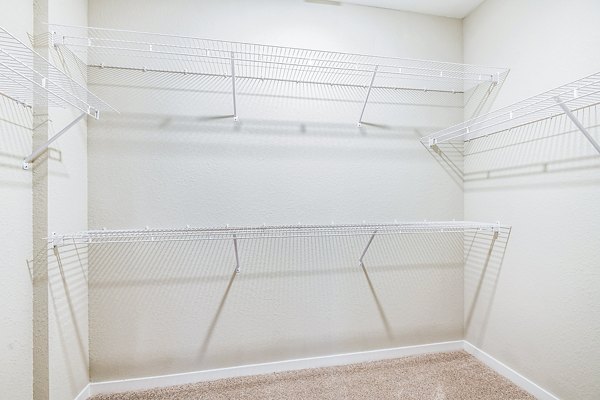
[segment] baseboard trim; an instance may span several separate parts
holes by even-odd
[[[84,400],[88,399],[91,395],[91,390],[90,392],[91,385],[88,383],[82,390],[75,398],[74,400]]]
[[[560,400],[559,398],[477,347],[465,340],[453,341],[403,347],[307,358],[289,360],[232,367],[167,375],[101,382],[89,383],[74,400],[84,400],[93,395],[137,390],[141,390],[207,381],[225,378],[255,375],[312,368],[335,366],[403,357],[423,354],[456,351],[464,350],[501,375],[505,377],[540,400]]]
[[[147,389],[192,383],[232,377],[255,375],[286,371],[342,365],[403,357],[407,356],[431,353],[456,351],[463,350],[464,346],[463,340],[419,345],[344,354],[288,360],[275,362],[256,364],[169,375],[91,383],[89,387],[89,394],[91,395]]]
[[[475,357],[489,367],[501,375],[505,377],[540,400],[559,400],[559,398],[549,392],[514,370],[482,350],[473,345],[467,341],[464,341],[464,350]]]

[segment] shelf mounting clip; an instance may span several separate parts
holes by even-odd
[[[52,247],[56,249],[58,247],[63,245],[64,243],[64,237],[61,235],[57,235],[57,233],[56,232],[52,232],[51,238],[52,240]]]
[[[566,105],[562,102],[561,98],[557,96],[554,99],[558,105],[564,112],[567,116],[581,132],[598,152],[600,154],[600,145],[591,135],[588,131],[579,120]]]

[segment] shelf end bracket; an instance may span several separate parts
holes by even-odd
[[[554,99],[560,108],[564,111],[567,116],[581,132],[598,152],[600,154],[600,145],[591,135],[588,131],[579,120],[565,104],[561,101],[560,97],[555,97]]]

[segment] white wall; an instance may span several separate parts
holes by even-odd
[[[366,120],[382,126],[366,126],[361,132],[355,125],[362,104],[358,95],[339,103],[323,101],[322,97],[345,96],[333,89],[306,90],[303,95],[318,93],[320,100],[298,101],[295,87],[280,86],[286,97],[252,95],[252,86],[240,87],[238,102],[240,124],[234,125],[230,118],[214,118],[231,113],[230,85],[203,86],[216,93],[204,94],[195,79],[177,81],[187,92],[147,88],[164,84],[153,74],[113,72],[106,69],[89,71],[91,88],[122,112],[118,115],[104,114],[101,120],[90,122],[88,147],[89,165],[89,227],[125,228],[271,224],[387,222],[409,220],[462,218],[462,189],[417,141],[421,133],[462,119],[462,107],[435,113],[369,105]],[[219,242],[161,245],[99,246],[90,248],[90,325],[91,379],[97,381],[161,374],[429,342],[460,339],[463,333],[462,235],[424,236],[376,239],[367,256],[370,282],[356,263],[368,237],[325,240],[240,242],[241,274],[233,277],[233,243]],[[173,33],[203,37],[456,62],[461,60],[461,21],[379,9],[295,1],[102,1],[89,2],[89,24],[94,26]]]
[[[49,187],[48,200],[32,206],[32,171],[24,171],[21,167],[22,159],[32,151],[32,112],[3,97],[0,101],[0,121],[2,134],[0,138],[1,231],[2,239],[7,245],[2,254],[0,288],[1,303],[0,356],[0,386],[4,395],[17,400],[32,399],[32,383],[35,378],[41,388],[36,394],[39,398],[72,399],[88,384],[87,284],[85,280],[87,265],[85,252],[61,254],[61,266],[52,252],[48,254],[49,276],[48,308],[49,312],[49,344],[45,342],[44,325],[37,325],[39,339],[35,350],[49,354],[49,390],[44,388],[47,371],[32,370],[32,286],[31,282],[32,238],[49,236],[46,232],[36,236],[32,232],[32,218],[38,218],[38,227],[46,223],[40,219],[47,219],[49,231],[77,231],[87,228],[87,162],[85,121],[51,146],[48,176],[39,176],[37,191]],[[0,6],[0,25],[30,46],[34,15],[42,21],[45,16],[35,11],[45,9],[43,5],[36,9],[33,2],[4,0]],[[87,24],[87,3],[80,1],[55,1],[49,3],[49,21]],[[53,135],[78,114],[71,110],[51,108],[49,113],[50,125],[49,134]],[[55,63],[62,64],[61,58],[53,54]],[[45,366],[45,361],[40,361],[36,366]],[[38,299],[43,306],[45,301]]]
[[[465,219],[500,220],[514,227],[502,262],[502,252],[494,252],[486,270],[467,259],[465,289],[466,338],[473,343],[563,399],[596,399],[600,397],[600,280],[598,234],[600,227],[600,189],[599,158],[591,146],[569,121],[563,117],[473,142],[465,148]],[[509,65],[511,72],[494,106],[500,107],[599,71],[600,65],[598,17],[600,13],[600,3],[596,1],[488,0],[464,21],[465,62]],[[594,108],[576,113],[588,126],[598,126],[598,110]],[[598,127],[590,130],[600,140]]]
[[[50,251],[48,260],[49,276],[49,311],[50,399],[74,399],[89,381],[87,254],[85,247],[65,247],[56,254]],[[54,143],[50,155],[48,179],[48,232],[77,232],[87,229],[88,210],[87,199],[87,124],[85,118]],[[75,0],[50,0],[48,19],[50,23],[87,25],[87,1]],[[74,63],[67,53],[52,52],[53,61],[74,79],[84,84],[86,79],[85,69]],[[50,135],[54,134],[80,115],[80,111],[73,108],[50,108],[51,125]]]
[[[20,164],[25,155],[31,151],[31,110],[24,108],[10,100],[0,97],[0,166],[0,240],[6,244],[0,255],[0,341],[0,385],[3,395],[9,394],[11,399],[20,400],[30,400],[32,391],[32,301],[31,277],[28,264],[32,257],[32,221],[31,174],[20,169]],[[19,0],[1,0],[0,5],[0,25],[28,44],[27,32],[31,32],[33,20],[31,5]]]

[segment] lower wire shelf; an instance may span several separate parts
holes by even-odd
[[[93,230],[70,234],[58,234],[54,233],[48,238],[49,244],[55,247],[70,244],[104,244],[150,242],[178,241],[221,240],[256,239],[271,238],[293,238],[339,236],[415,234],[464,232],[473,231],[484,231],[497,233],[501,227],[500,223],[490,223],[466,221],[425,221],[423,222],[406,222],[383,224],[342,224],[320,225],[271,225],[240,227],[214,227],[202,228],[188,227],[181,229],[106,230]]]
[[[235,254],[235,270],[237,274],[241,271],[238,247],[238,240],[251,240],[273,238],[287,239],[292,238],[368,236],[370,236],[358,261],[359,265],[364,268],[363,260],[376,235],[461,233],[486,231],[497,238],[501,227],[500,223],[489,223],[465,221],[441,221],[425,222],[408,222],[384,224],[305,225],[292,225],[241,227],[225,227],[172,229],[115,230],[92,230],[69,235],[59,235],[54,233],[48,238],[49,244],[55,248],[65,245],[75,245],[79,244],[100,245],[127,243],[153,243],[182,241],[227,240],[232,241]]]

